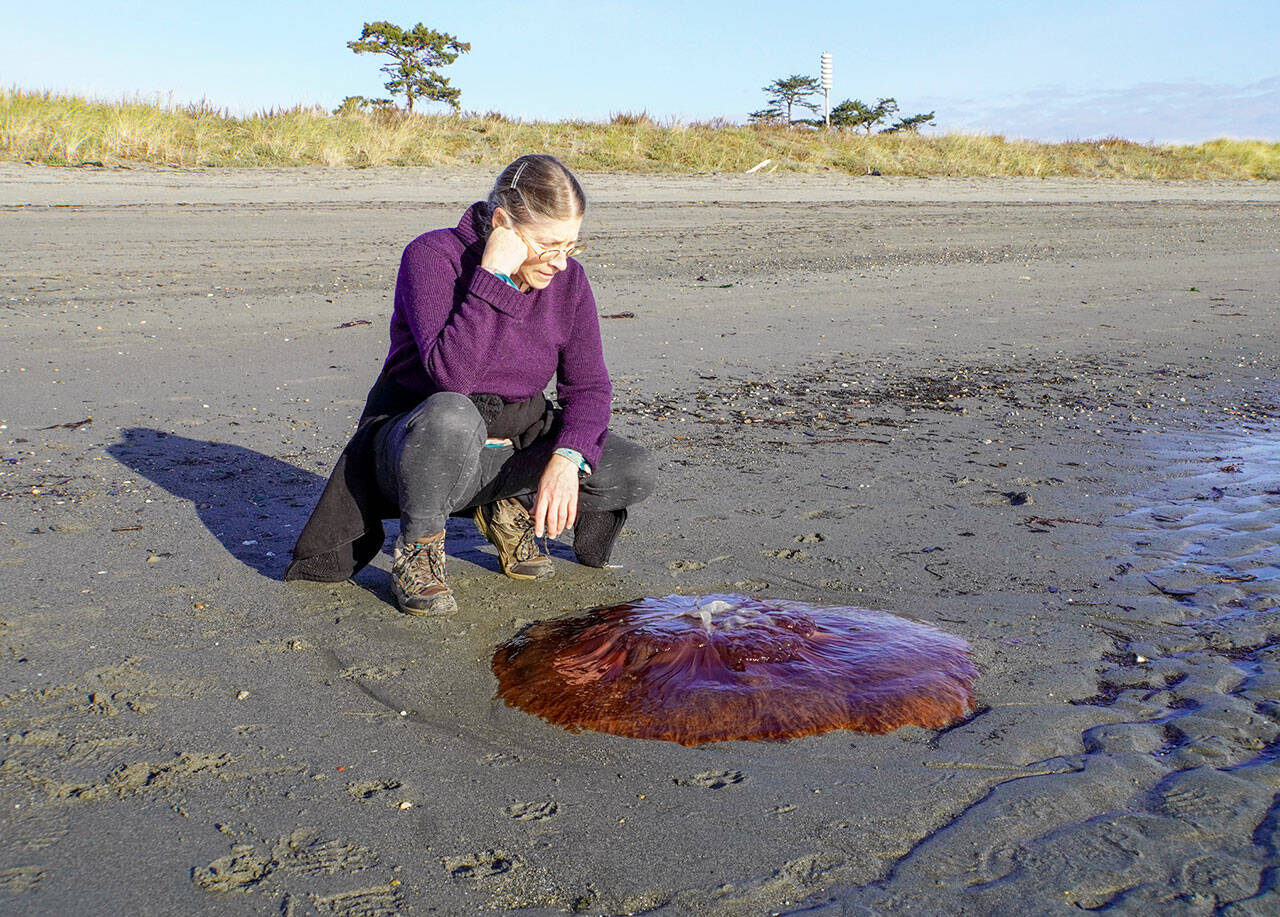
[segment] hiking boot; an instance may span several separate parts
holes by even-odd
[[[444,550],[445,534],[443,530],[438,534],[406,543],[401,535],[394,544],[392,571],[392,587],[399,606],[404,613],[417,616],[444,615],[457,611],[456,601],[444,578],[445,556]]]
[[[516,498],[504,498],[493,503],[476,507],[473,516],[477,528],[498,550],[500,565],[505,575],[514,579],[529,580],[551,575],[555,570],[551,558],[538,550],[535,542],[533,521],[524,506]]]

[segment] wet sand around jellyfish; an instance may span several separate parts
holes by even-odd
[[[507,703],[573,731],[587,729],[625,736],[668,740],[687,745],[733,740],[780,740],[841,729],[884,734],[907,724],[938,729],[966,716],[974,704],[973,682],[978,676],[966,642],[929,626],[873,610],[758,599],[736,593],[698,596],[670,595],[592,609],[580,615],[532,624],[497,649],[492,658],[500,695]]]

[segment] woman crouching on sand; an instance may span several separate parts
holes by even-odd
[[[539,550],[533,536],[555,536],[572,526],[577,560],[591,566],[605,566],[630,507],[654,489],[655,463],[646,449],[609,431],[611,384],[604,362],[596,305],[583,268],[571,257],[582,250],[579,234],[587,202],[577,179],[552,155],[525,155],[503,169],[487,199],[468,208],[455,228],[430,231],[412,241],[404,251],[397,280],[388,355],[359,421],[293,551],[285,578],[334,582],[350,578],[379,552],[384,541],[383,518],[401,518],[392,564],[393,591],[403,612],[415,615],[447,614],[457,607],[445,577],[445,521],[451,514],[470,513],[481,532],[497,547],[502,572],[517,579],[539,579],[555,572],[551,558]],[[557,381],[555,408],[542,393],[554,374]]]

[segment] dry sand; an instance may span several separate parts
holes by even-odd
[[[369,914],[527,908],[533,913],[1055,913],[1110,906],[1123,913],[1272,915],[1280,909],[1280,643],[1280,189],[1277,185],[854,179],[838,176],[589,176],[588,267],[604,315],[607,355],[616,381],[616,427],[661,455],[661,492],[635,511],[611,573],[577,567],[564,547],[551,583],[508,582],[468,521],[450,523],[450,572],[463,610],[443,622],[402,617],[389,597],[385,554],[352,585],[282,584],[287,553],[382,361],[394,273],[402,246],[420,231],[449,224],[485,188],[486,174],[413,170],[81,170],[0,166],[3,463],[0,467],[0,632],[4,643],[0,785],[0,911],[42,914]],[[489,654],[525,622],[616,600],[674,592],[732,591],[874,608],[933,623],[970,641],[982,672],[977,715],[952,729],[695,747],[564,732],[495,701]]]

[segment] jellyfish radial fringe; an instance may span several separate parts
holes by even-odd
[[[969,715],[977,673],[965,641],[926,625],[877,611],[848,607],[824,607],[731,594],[643,598],[619,605],[599,607],[578,615],[532,624],[495,650],[492,665],[499,684],[498,696],[509,704],[574,732],[586,729],[624,736],[667,740],[689,745],[728,740],[780,740],[841,729],[880,734],[908,725],[939,729]]]

